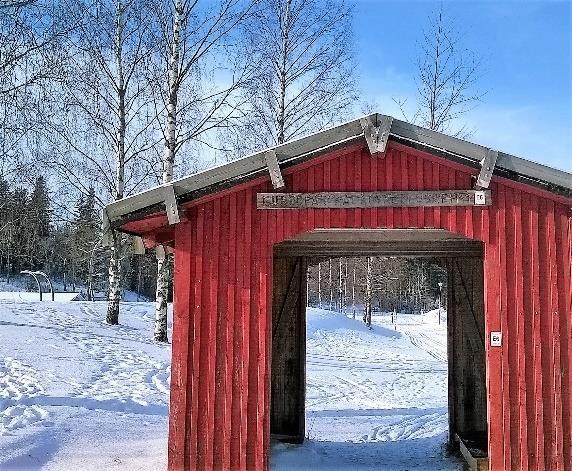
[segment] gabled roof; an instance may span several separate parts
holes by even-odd
[[[156,187],[112,203],[106,207],[107,217],[112,227],[120,227],[126,222],[135,220],[157,212],[164,212],[167,198],[174,193],[177,203],[183,203],[268,173],[265,157],[269,151],[274,151],[281,168],[288,167],[338,148],[361,142],[366,143],[363,126],[364,118],[360,118],[332,128],[270,148],[228,163],[174,181],[169,184]],[[470,167],[479,168],[489,152],[488,148],[383,115],[377,113],[364,117],[367,121],[376,125],[384,120],[390,124],[389,139],[397,142]],[[568,198],[572,199],[572,174],[555,169],[499,151],[494,174],[540,188]]]

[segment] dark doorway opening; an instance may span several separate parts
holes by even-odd
[[[464,238],[442,230],[381,230],[316,230],[275,246],[272,326],[271,405],[270,414],[271,434],[273,439],[291,443],[302,443],[306,436],[306,334],[307,270],[309,265],[331,257],[390,256],[439,258],[447,269],[446,295],[448,308],[447,327],[448,399],[449,443],[456,446],[459,440],[473,444],[474,449],[486,454],[487,429],[483,284],[483,247],[481,242]]]

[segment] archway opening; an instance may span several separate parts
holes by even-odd
[[[487,441],[483,285],[483,248],[481,243],[440,230],[317,230],[277,245],[274,250],[274,269],[270,423],[272,439],[302,446],[274,445],[271,463],[273,469],[318,468],[331,465],[378,469],[395,466],[402,454],[422,466],[428,464],[414,452],[428,450],[426,441],[431,439],[430,426],[448,432],[439,438],[456,449],[472,450],[467,458],[486,460]],[[434,283],[441,283],[441,310],[429,304],[419,309],[423,302],[412,303],[407,279],[396,268],[405,266],[441,270]],[[342,301],[344,287],[355,268],[360,273],[359,290],[369,292],[369,306],[354,300],[351,310],[346,309],[350,303]],[[316,293],[316,275],[330,282],[330,269],[337,263],[339,267],[331,270],[335,286],[331,291]],[[365,281],[381,273],[371,265],[386,264],[383,279]]]

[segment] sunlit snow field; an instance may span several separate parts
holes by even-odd
[[[166,468],[166,448],[170,347],[151,342],[153,303],[123,303],[121,313],[122,325],[113,327],[103,324],[106,303],[70,302],[17,302],[0,299],[0,469],[51,470],[158,470]],[[435,311],[424,316],[399,315],[395,326],[389,316],[373,316],[373,330],[367,329],[361,321],[328,311],[310,309],[308,315],[307,400],[307,441],[301,446],[273,444],[270,467],[275,470],[305,469],[310,470],[458,470],[461,463],[444,452],[447,426],[446,334],[444,325],[438,326]]]
[[[103,302],[0,302],[0,470],[20,469],[71,470],[117,469],[158,470],[166,468],[166,441],[170,363],[170,346],[153,344],[152,339],[153,305],[149,303],[124,303],[121,308],[121,325],[112,327],[103,324],[106,306]]]

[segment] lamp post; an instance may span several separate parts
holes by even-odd
[[[438,312],[438,323],[440,326],[441,322],[441,306],[442,290],[443,284],[442,282],[438,282],[439,289],[439,293]]]
[[[395,324],[394,329],[395,330],[396,330],[397,312],[397,303],[394,303],[394,308],[391,316],[391,320],[392,324]],[[398,277],[389,277],[388,280],[396,281],[400,281],[400,278]],[[398,290],[398,297],[399,299],[400,290]]]

